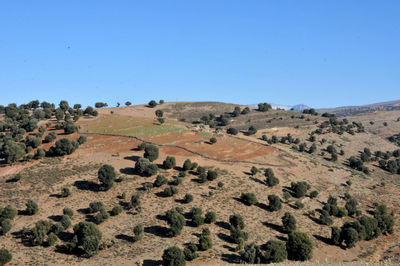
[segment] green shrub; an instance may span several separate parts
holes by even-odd
[[[276,211],[281,209],[282,208],[281,201],[279,197],[275,195],[270,195],[268,196],[269,204],[268,206],[270,211]]]
[[[310,187],[308,183],[306,182],[300,182],[294,183],[294,181],[291,185],[291,188],[296,198],[300,198],[306,195],[307,191]]]
[[[338,210],[336,216],[340,218],[344,217],[348,215],[348,212],[346,208],[342,207],[338,207],[337,210]]]
[[[150,176],[154,175],[158,172],[158,168],[156,164],[152,164],[147,158],[139,158],[135,165],[135,171],[140,175],[149,177]]]
[[[337,227],[331,227],[331,243],[334,245],[340,245],[341,243],[341,230]]]
[[[267,168],[265,171],[266,181],[267,185],[271,187],[275,186],[275,185],[279,184],[279,179],[275,177],[273,170],[271,168]]]
[[[143,142],[142,143],[138,145],[137,149],[140,150],[144,150],[147,144]]]
[[[84,144],[87,140],[87,137],[82,135],[82,136],[79,137],[77,141],[79,145],[80,145]]]
[[[139,224],[135,226],[133,230],[134,236],[135,234],[134,240],[137,241],[141,240],[143,236],[144,230],[144,228],[142,224]]]
[[[52,224],[51,227],[50,231],[57,235],[64,231],[64,227],[60,224],[62,223],[54,223],[56,224]]]
[[[99,201],[94,201],[96,202],[91,202],[89,205],[89,213],[94,213],[99,211],[105,208],[104,204],[103,203]]]
[[[200,173],[199,178],[199,183],[205,183],[207,180],[207,174],[205,172],[201,172],[203,173]]]
[[[169,186],[165,188],[164,191],[164,195],[168,197],[172,196],[178,193],[178,191],[176,187],[174,186]]]
[[[267,177],[266,182],[266,184],[270,187],[272,187],[279,184],[279,179],[274,176],[270,176],[272,177]]]
[[[141,205],[141,203],[140,199],[139,194],[133,194],[130,201],[129,206],[131,208],[139,208]]]
[[[393,232],[394,220],[393,215],[389,215],[387,211],[387,207],[384,205],[378,205],[376,208],[374,215],[374,217],[377,221],[378,222],[378,226],[381,232],[384,233],[392,234]]]
[[[322,209],[320,216],[319,220],[318,220],[320,224],[325,225],[331,225],[333,222],[333,220],[329,217],[329,213],[327,211],[323,210]]]
[[[36,159],[40,159],[45,157],[46,156],[46,152],[41,148],[38,148],[35,153],[34,158]]]
[[[218,172],[213,170],[209,170],[207,173],[207,179],[210,181],[215,180],[218,176]]]
[[[193,207],[190,211],[189,216],[192,220],[192,223],[197,227],[203,224],[204,224],[204,217],[202,217],[202,210],[201,208]]]
[[[1,249],[0,250],[0,264],[1,266],[6,264],[12,260],[12,256],[7,249],[3,248]]]
[[[313,246],[312,242],[308,236],[307,234],[300,232],[292,232],[289,236],[286,246],[288,254],[288,258],[292,260],[300,261],[304,261],[308,260],[312,258],[312,252]]]
[[[235,215],[231,215],[229,219],[230,225],[230,237],[233,242],[240,245],[244,243],[244,241],[246,241],[248,237],[248,235],[247,233],[242,231],[243,230],[245,226],[242,216],[241,216],[238,214],[233,214]]]
[[[310,194],[310,198],[316,198],[318,196],[319,192],[315,190],[316,191],[312,191]]]
[[[144,157],[145,158],[146,158],[151,162],[155,161],[158,158],[159,154],[159,150],[157,146],[151,144],[147,144],[144,149],[145,150]]]
[[[198,254],[196,253],[198,250],[197,246],[194,244],[190,243],[184,248],[183,253],[186,261],[191,261],[197,258],[198,256]]]
[[[223,182],[218,182],[218,184],[217,184],[219,188],[223,188],[224,184]]]
[[[244,229],[245,226],[244,221],[241,215],[238,214],[234,214],[229,217],[229,221],[230,225],[234,227],[235,228]]]
[[[249,206],[253,205],[257,203],[257,201],[256,197],[254,193],[242,193],[241,196],[241,201],[245,204]]]
[[[69,215],[67,216],[72,217],[74,215],[74,211],[70,208],[65,207],[63,210],[63,214],[65,215]]]
[[[165,184],[168,183],[168,179],[166,177],[162,175],[158,175],[154,183],[155,188],[156,187],[160,187]]]
[[[290,233],[296,230],[296,221],[295,217],[288,212],[286,212],[282,218],[282,224],[283,229],[286,233]]]
[[[71,195],[71,193],[69,189],[70,188],[63,187],[61,190],[61,197],[67,197]]]
[[[48,221],[44,220],[41,220],[35,223],[35,227],[31,230],[30,231],[29,236],[29,240],[32,245],[41,245],[44,243],[45,239],[45,238],[50,231],[52,227],[52,223]]]
[[[381,233],[381,231],[379,227],[378,226],[378,220],[372,217],[364,216],[363,216],[358,219],[358,220],[362,227],[363,226],[364,227],[366,236],[365,238],[366,240],[370,240],[378,237]]]
[[[252,166],[250,173],[251,171],[251,175],[253,175],[253,176],[257,174],[259,170],[254,166]]]
[[[182,266],[186,265],[184,253],[183,254],[182,250],[175,246],[174,246],[164,250],[162,257],[164,266]]]
[[[209,138],[211,139],[209,140],[211,144],[213,144],[217,142],[217,139],[215,137],[211,137],[213,138]]]
[[[60,223],[63,227],[64,229],[68,229],[71,225],[71,223],[70,216],[66,215],[62,215],[60,222]]]
[[[47,143],[50,143],[54,141],[57,137],[57,134],[55,132],[51,132],[47,135],[46,136],[44,141]]]
[[[297,209],[301,209],[305,206],[304,205],[300,200],[296,200],[295,202],[295,206]]]
[[[286,260],[288,255],[287,252],[286,246],[284,242],[275,240],[269,240],[265,245],[265,262],[269,264],[270,263],[278,263],[283,261]]]
[[[154,108],[157,104],[158,103],[154,100],[151,100],[148,104],[148,105],[150,108]]]
[[[258,246],[253,243],[250,244],[245,246],[244,245],[244,250],[240,252],[240,256],[242,261],[246,263],[253,264],[260,264],[264,262],[265,260],[264,255],[261,250],[259,246]]]
[[[4,235],[11,230],[12,226],[11,220],[9,219],[6,219],[2,220],[0,224],[1,228],[1,233]]]
[[[4,220],[5,219],[13,220],[18,213],[17,209],[11,206],[12,205],[8,205],[3,209],[2,210],[0,206],[0,221]]]
[[[348,228],[346,228],[342,229],[340,238],[343,239],[344,243],[345,243],[347,248],[351,248],[355,246],[355,243],[359,240],[359,236],[357,231],[354,228],[350,227]]]
[[[171,185],[176,186],[180,185],[183,181],[183,178],[181,177],[174,177],[172,181],[171,180]]]
[[[356,199],[352,198],[351,198],[347,200],[345,206],[346,210],[348,211],[348,215],[350,216],[354,216],[357,212],[357,207],[358,203]]]
[[[98,252],[100,241],[102,237],[102,234],[98,228],[94,223],[88,222],[80,222],[74,226],[74,233],[76,237],[76,246],[82,245],[86,255],[90,257],[94,255]],[[72,244],[74,243],[73,241]]]
[[[93,236],[90,235],[82,239],[82,246],[84,250],[86,255],[89,257],[91,257],[98,253],[100,242],[100,240],[94,236]]]
[[[36,202],[30,199],[30,200],[27,201],[26,205],[26,209],[25,211],[27,215],[32,215],[36,214],[39,210],[38,206]]]
[[[109,214],[104,208],[102,209],[101,209],[99,213],[97,213],[94,217],[94,222],[97,224],[99,224],[105,221],[109,218]]]
[[[115,216],[123,212],[123,208],[119,205],[116,205],[116,207],[115,205],[111,211],[111,215],[114,216]]]
[[[55,143],[55,146],[50,148],[50,153],[56,156],[63,156],[71,154],[79,147],[79,144],[77,142],[64,138],[60,139]]]
[[[193,195],[191,194],[186,194],[183,200],[185,203],[189,203],[193,201]]]
[[[73,122],[66,122],[64,125],[64,133],[67,134],[71,134],[77,131],[78,129],[76,125],[75,126]]]
[[[248,236],[247,232],[242,231],[240,228],[234,227],[231,224],[230,229],[230,237],[232,242],[238,244],[238,245],[242,245],[248,238]]]
[[[167,223],[168,223],[170,227],[169,236],[171,236],[171,237],[179,235],[186,222],[184,216],[175,209],[170,209],[172,210],[167,211],[166,215]]]
[[[209,249],[212,248],[213,243],[211,238],[209,232],[207,234],[207,230],[204,234],[204,229],[203,232],[199,238],[199,250],[200,250],[204,251]]]
[[[192,163],[190,159],[186,159],[184,162],[182,169],[185,171],[192,170]]]
[[[148,191],[150,191],[153,187],[153,183],[149,182],[144,182],[143,185],[143,190]]]
[[[212,223],[216,221],[216,213],[212,211],[210,211],[205,214],[205,220],[204,218],[205,223]]]
[[[166,169],[173,169],[176,165],[176,161],[175,157],[167,156],[163,163],[163,167]]]
[[[103,190],[108,190],[113,186],[116,176],[116,174],[113,166],[105,164],[106,165],[101,166],[99,170],[98,171],[98,178],[101,184],[100,187]]]
[[[53,246],[58,240],[58,239],[57,235],[52,232],[51,231],[47,237],[47,242],[48,246]]]
[[[186,172],[184,171],[180,171],[178,175],[178,177],[182,179],[183,181],[183,179],[181,178],[186,177]]]

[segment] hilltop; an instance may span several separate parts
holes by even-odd
[[[67,134],[65,129],[68,118],[57,119],[53,116],[39,120],[38,127],[43,126],[45,133],[40,136],[43,143],[29,151],[32,158],[21,158],[11,165],[3,162],[0,168],[0,206],[12,205],[19,212],[12,221],[12,229],[0,238],[0,247],[6,247],[13,256],[12,264],[33,264],[130,265],[134,264],[157,265],[161,263],[164,250],[175,245],[182,250],[189,243],[198,244],[204,228],[209,228],[212,248],[197,251],[198,257],[188,263],[203,264],[240,263],[244,260],[243,250],[251,251],[249,244],[255,243],[263,255],[268,249],[264,246],[268,240],[288,241],[290,235],[282,228],[282,217],[288,212],[295,217],[297,230],[306,233],[313,245],[312,257],[307,260],[316,263],[355,262],[360,263],[375,262],[399,263],[400,242],[398,217],[400,197],[400,175],[392,170],[390,161],[396,161],[399,146],[388,138],[400,132],[400,111],[379,111],[342,117],[316,115],[282,110],[271,110],[267,104],[254,107],[215,102],[178,102],[157,104],[153,107],[146,105],[95,109],[77,119],[73,133]],[[73,240],[74,232],[71,226],[61,231],[55,246],[33,245],[24,237],[27,228],[31,230],[40,219],[59,224],[65,207],[73,209],[74,215],[70,218],[72,226],[84,221],[101,221],[97,226],[102,234],[98,253],[87,259],[83,246],[72,252],[66,249]],[[386,219],[393,218],[393,232],[385,232],[368,241],[366,236],[350,248],[345,243],[335,246],[331,239],[331,226],[341,227],[347,222],[355,222],[365,215],[371,218],[377,215],[376,206],[387,205]],[[87,139],[71,153],[63,156],[49,155],[39,158],[33,157],[39,148],[48,151],[59,139],[66,138],[76,142],[81,135]],[[178,207],[177,211],[169,212],[179,218],[181,212],[186,224],[177,236],[171,236],[166,212]],[[236,213],[243,218],[244,226],[241,230],[249,235],[235,243],[229,218]],[[105,190],[98,178],[102,165],[111,165],[115,172],[115,183]],[[156,158],[151,162],[157,170],[147,168],[141,173],[137,162],[150,154]],[[24,212],[26,202],[32,198],[38,205],[39,211],[32,216]],[[354,214],[340,216],[332,211],[334,205],[342,210],[354,203]],[[89,203],[101,201],[105,209],[99,212],[90,213]],[[217,218],[209,223],[198,222],[208,212],[213,212]],[[276,210],[272,208],[270,195],[278,196],[281,207]],[[142,238],[136,240],[133,230],[138,224],[143,226]],[[299,183],[306,182],[306,192],[300,196],[296,190]],[[49,143],[43,142],[49,132],[57,133],[56,139]],[[38,137],[39,127],[21,137],[21,143],[30,135]],[[166,161],[172,162],[172,156],[177,164],[173,168],[166,167]],[[201,208],[200,217],[193,215],[193,208]],[[62,188],[68,188],[70,195],[63,197]],[[121,209],[121,213],[113,215],[113,208]],[[278,183],[271,181],[271,170]],[[4,135],[11,129],[3,129]]]

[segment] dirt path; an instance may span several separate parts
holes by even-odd
[[[134,136],[121,135],[117,134],[97,133],[86,132],[79,134],[86,135],[95,135],[110,136],[117,137],[132,138],[143,142],[161,147],[169,147],[181,149],[198,156],[203,158],[220,162],[225,163],[245,163],[263,166],[278,167],[292,167],[296,166],[296,164],[284,157],[283,153],[287,153],[279,149],[280,153],[279,158],[287,163],[282,164],[277,164],[263,163],[244,160],[226,160],[208,156],[204,154],[194,151],[182,146],[171,144],[159,144]],[[259,145],[268,146],[268,145],[261,143],[244,139],[240,139],[242,140],[254,143]]]

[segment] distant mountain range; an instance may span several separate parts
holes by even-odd
[[[395,101],[390,101],[358,106],[347,106],[332,108],[325,108],[315,109],[320,114],[327,112],[330,113],[334,113],[338,116],[357,115],[355,114],[368,113],[378,111],[383,111],[400,110],[400,100],[393,100]],[[282,105],[270,103],[273,109],[280,109],[289,110],[293,108],[294,111],[301,112],[305,109],[313,108],[303,104],[300,104],[292,106],[286,105]],[[257,107],[257,104],[251,104],[247,106]]]
[[[358,106],[348,106],[332,108],[327,108],[317,109],[317,112],[321,114],[322,113],[326,112],[330,113],[334,113],[338,116],[357,115],[355,114],[368,113],[378,111],[383,111],[400,110],[400,100],[397,100],[393,101],[383,102],[371,104]]]
[[[308,106],[303,104],[300,104],[292,106],[286,105],[282,105],[270,103],[273,109],[277,109],[290,110],[293,108],[294,111],[301,112],[305,109],[309,109],[312,108]],[[257,107],[257,104],[251,104],[247,106],[256,107]]]

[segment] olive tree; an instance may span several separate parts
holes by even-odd
[[[106,164],[102,166],[101,166],[99,170],[98,171],[98,178],[101,183],[100,188],[103,190],[108,190],[113,186],[116,176],[116,174],[113,166]]]
[[[304,261],[308,260],[312,258],[313,243],[312,242],[308,235],[302,232],[292,232],[289,236],[286,246],[288,254],[288,258],[292,260],[300,261]]]

